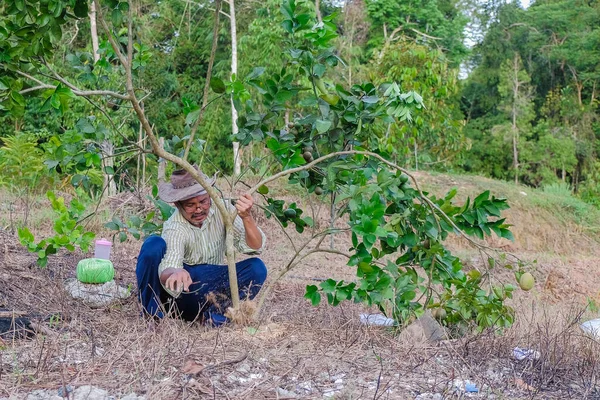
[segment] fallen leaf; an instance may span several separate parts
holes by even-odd
[[[214,392],[201,384],[193,378],[191,379],[190,379],[188,383],[188,387],[197,391],[204,394],[211,394]]]
[[[250,335],[255,335],[258,331],[258,329],[253,327],[249,327],[248,326],[247,331]]]
[[[525,381],[519,378],[515,378],[515,385],[522,390],[533,391],[536,389],[525,382]]]
[[[199,364],[194,360],[190,359],[185,362],[181,372],[185,374],[196,374],[200,372],[204,369],[203,365]]]

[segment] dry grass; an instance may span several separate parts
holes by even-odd
[[[503,333],[489,332],[434,344],[409,342],[388,329],[360,325],[359,314],[370,311],[357,304],[312,307],[303,298],[305,285],[317,278],[353,279],[354,272],[338,254],[310,255],[291,275],[274,284],[257,325],[244,320],[216,330],[171,319],[152,325],[140,317],[140,307],[134,296],[107,309],[92,309],[69,297],[62,286],[65,279],[74,276],[77,262],[91,254],[61,254],[51,258],[48,268],[40,270],[34,265],[36,257],[25,252],[13,235],[0,231],[0,307],[25,311],[47,332],[28,340],[7,341],[0,351],[0,396],[22,397],[33,389],[57,389],[63,385],[97,385],[118,397],[134,391],[151,399],[193,399],[197,398],[262,399],[284,398],[292,392],[302,398],[375,399],[412,399],[422,393],[440,393],[446,398],[461,397],[452,389],[457,380],[470,379],[480,387],[479,398],[514,399],[599,399],[597,387],[599,343],[583,335],[577,324],[594,316],[584,309],[586,298],[598,299],[599,274],[595,273],[598,247],[592,240],[582,255],[567,247],[588,239],[576,228],[554,232],[555,220],[528,209],[525,203],[510,202],[517,205],[509,216],[518,240],[512,249],[527,259],[538,259],[535,290],[519,294],[513,303],[518,312],[515,325]],[[270,239],[264,257],[272,279],[287,263],[294,249],[273,220],[259,219]],[[140,242],[115,243],[113,258],[119,284],[135,285],[134,267]],[[106,213],[144,210],[148,204],[132,195],[113,199],[104,208]],[[511,355],[515,346],[539,350],[540,360],[516,361]],[[451,182],[451,178],[431,177],[431,186],[477,186],[468,182]],[[327,225],[328,207],[316,204],[314,212],[320,224]],[[477,255],[456,239],[451,245],[469,260]],[[336,249],[346,250],[349,237],[341,235],[333,242]],[[35,234],[49,233],[50,221],[39,220]],[[98,235],[108,235],[98,222],[93,226]],[[281,196],[291,199],[297,197],[279,187]],[[290,237],[297,246],[301,237],[289,231]]]

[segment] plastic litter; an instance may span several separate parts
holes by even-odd
[[[594,319],[585,322],[580,325],[580,327],[584,332],[584,333],[593,338],[597,340],[600,340],[600,319]]]
[[[520,361],[527,359],[528,360],[536,360],[540,358],[541,354],[537,351],[531,349],[527,349],[518,347],[513,348],[513,354],[514,358]]]
[[[112,244],[111,242],[103,238],[95,241],[94,258],[110,260],[110,256]]]
[[[479,392],[479,390],[475,384],[471,382],[467,381],[465,383],[465,392],[471,393],[475,393]]]
[[[360,314],[360,322],[365,325],[374,326],[392,326],[396,325],[396,320],[389,318],[382,314]]]
[[[460,392],[469,393],[479,393],[479,389],[475,383],[469,380],[455,379],[452,383],[456,391]]]

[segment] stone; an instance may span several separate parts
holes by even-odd
[[[410,343],[427,342],[431,343],[438,342],[447,338],[447,335],[444,327],[439,324],[439,322],[434,319],[429,311],[428,311],[415,321],[402,330],[399,336],[399,340],[408,340]]]
[[[277,393],[280,397],[285,398],[298,398],[298,395],[295,393],[291,391],[289,391],[280,387],[277,388]]]
[[[63,398],[69,396],[67,395],[73,391],[73,387],[70,385],[65,385],[67,386],[63,386],[59,387],[58,392],[58,396],[63,397]]]
[[[146,400],[146,397],[144,396],[136,396],[138,395],[134,392],[131,393],[119,399],[122,400]]]
[[[423,393],[414,398],[416,399],[414,400],[443,400],[443,395],[439,393]]]
[[[27,395],[26,400],[64,400],[64,398],[60,396],[56,395],[54,391],[46,390],[35,390]]]
[[[93,386],[88,385],[84,385],[77,388],[73,391],[73,400],[109,400],[110,397],[107,391]]]
[[[80,282],[74,278],[70,278],[65,281],[65,289],[73,298],[81,300],[90,307],[95,308],[100,308],[105,307],[122,299],[128,298],[131,294],[130,290],[117,284],[114,280],[112,280],[103,284],[85,284]]]

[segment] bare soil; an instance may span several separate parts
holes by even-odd
[[[38,269],[33,255],[20,245],[15,234],[0,229],[0,309],[24,312],[36,325],[37,334],[29,339],[7,337],[0,344],[0,397],[24,398],[34,389],[58,390],[62,386],[94,385],[105,389],[117,398],[132,392],[145,395],[147,399],[281,399],[285,398],[390,399],[464,398],[527,399],[600,399],[598,380],[600,354],[599,343],[583,334],[578,324],[595,316],[587,306],[589,299],[600,303],[600,275],[598,271],[599,244],[575,226],[567,226],[561,233],[547,230],[554,222],[543,214],[541,219],[524,204],[518,204],[506,213],[518,240],[514,243],[492,239],[489,244],[506,248],[528,261],[538,260],[532,268],[537,282],[532,292],[519,292],[511,304],[518,314],[514,326],[503,332],[486,332],[433,343],[409,340],[388,328],[362,325],[359,314],[378,311],[347,302],[335,308],[324,304],[314,308],[303,297],[305,286],[326,278],[354,280],[354,270],[346,265],[345,257],[335,254],[312,254],[280,281],[273,283],[301,242],[301,237],[288,228],[291,243],[274,220],[256,216],[269,239],[263,258],[269,268],[271,289],[258,322],[214,329],[169,318],[152,325],[142,318],[135,295],[106,309],[92,309],[66,295],[63,280],[75,276],[76,262],[92,254],[62,252],[51,258],[47,269]],[[135,240],[115,244],[112,255],[117,283],[135,289],[135,262],[141,243]],[[139,212],[149,205],[123,194],[104,205],[107,213]],[[483,262],[463,239],[452,239],[448,244],[472,266]],[[447,181],[453,178],[421,176],[433,188],[459,186],[468,191],[470,183]],[[518,361],[512,355],[515,346],[538,350],[540,359]],[[327,205],[315,203],[315,218],[322,227],[329,223]],[[343,233],[334,239],[334,249],[344,252],[349,246],[349,237]],[[51,221],[38,221],[36,235],[51,234]],[[480,393],[465,393],[459,389],[466,379],[476,384]],[[90,227],[100,236],[110,235],[98,221]],[[497,277],[510,282],[511,273],[499,270]],[[565,246],[564,242],[586,244],[580,248]],[[283,198],[297,198],[294,194],[282,191]],[[329,249],[329,238],[321,245]],[[336,226],[345,227],[342,220]]]

